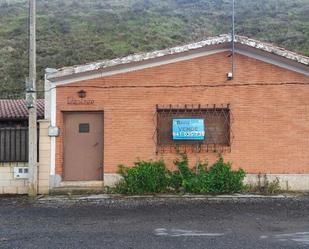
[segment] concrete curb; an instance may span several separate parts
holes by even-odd
[[[254,199],[281,199],[305,197],[309,195],[299,194],[291,194],[269,195],[270,196],[264,195],[244,194],[222,195],[191,195],[187,194],[183,195],[173,195],[169,194],[155,195],[137,195],[133,196],[114,194],[96,194],[94,195],[70,195],[48,196],[41,196],[36,199],[40,202],[58,202],[56,201],[64,202],[68,201],[69,202],[80,202],[78,201],[85,202],[89,202],[94,201],[94,202],[106,200],[130,200],[145,199],[149,200],[170,199],[170,200],[177,199],[203,200],[221,200]]]

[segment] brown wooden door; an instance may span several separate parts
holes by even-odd
[[[92,112],[68,112],[64,114],[65,133],[64,136],[64,180],[71,181],[102,180],[103,178],[103,113]]]

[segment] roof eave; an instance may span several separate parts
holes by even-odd
[[[78,65],[70,67],[65,67],[57,70],[51,73],[46,74],[46,79],[53,81],[53,79],[62,78],[71,75],[85,73],[94,72],[99,70],[103,70],[107,68],[110,68],[121,65],[127,65],[127,64],[143,62],[164,57],[176,55],[200,49],[210,46],[224,44],[228,44],[231,40],[231,36],[226,34],[215,37],[212,37],[206,40],[198,42],[161,50],[150,52],[128,55],[126,57],[100,61],[83,65]]]
[[[179,56],[186,53],[198,51],[212,46],[225,44],[225,46],[229,48],[228,44],[231,44],[231,35],[225,34],[216,37],[212,37],[206,40],[181,46],[179,46],[167,49],[144,53],[130,55],[122,58],[118,58],[111,60],[100,61],[83,65],[79,65],[75,66],[62,68],[50,73],[46,74],[46,79],[52,81],[56,81],[60,79],[66,79],[84,74],[91,74],[106,70],[112,70],[118,67],[125,66],[137,63],[142,63],[149,62],[153,60],[167,58],[171,56]],[[264,55],[270,54],[289,62],[297,66],[297,63],[304,71],[308,70],[309,61],[309,57],[304,56],[277,46],[246,37],[242,36],[235,36],[235,40],[236,44],[244,46],[265,52]]]
[[[259,49],[266,52],[277,55],[290,60],[295,61],[301,64],[307,65],[308,67],[309,63],[309,57],[296,53],[274,45],[269,43],[263,42],[261,42],[257,40],[242,36],[236,36],[235,38],[235,42],[241,44],[254,48]]]

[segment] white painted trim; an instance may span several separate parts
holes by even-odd
[[[125,66],[132,63],[143,63],[147,60],[157,59],[168,56],[184,56],[184,53],[190,52],[197,53],[204,48],[215,45],[226,45],[225,48],[229,48],[229,45],[232,40],[231,34],[224,34],[214,37],[209,37],[208,39],[198,42],[156,51],[129,55],[125,57],[112,59],[113,60],[103,60],[82,65],[77,65],[69,67],[65,67],[60,69],[48,69],[48,79],[53,79],[54,83],[58,79],[64,79],[64,77],[71,78],[78,74],[85,73],[92,73],[99,70],[103,70],[107,68],[124,65]],[[236,35],[235,38],[236,45],[240,44],[250,48],[253,48],[279,56],[304,65],[309,65],[309,57],[304,56],[273,45],[243,36]]]
[[[230,51],[230,48],[224,48],[220,49],[217,49],[189,54],[185,55],[179,53],[176,58],[172,58],[162,57],[158,61],[152,62],[150,60],[141,62],[137,65],[132,62],[132,64],[130,63],[121,65],[117,65],[125,68],[116,69],[112,67],[103,68],[101,71],[97,70],[84,72],[77,74],[73,74],[69,75],[67,79],[55,78],[49,79],[56,82],[53,82],[55,86],[64,85],[77,82],[99,78],[104,77],[120,74],[141,70],[148,68],[155,67],[197,58],[223,52]],[[303,69],[299,67],[288,64],[268,57],[263,55],[256,54],[256,53],[244,50],[245,49],[236,48],[235,51],[237,53],[243,55],[271,64],[299,73],[309,76],[309,70]]]
[[[267,63],[275,65],[282,68],[286,69],[309,76],[309,70],[302,69],[298,67],[290,65],[289,65],[286,63],[278,61],[262,55],[259,55],[255,53],[243,50],[244,49],[235,49],[235,52],[245,56],[259,60]]]
[[[104,77],[120,74],[131,72],[148,68],[160,66],[164,65],[183,61],[201,57],[210,55],[223,52],[229,51],[229,49],[216,49],[214,50],[206,51],[192,54],[170,59],[164,58],[163,58],[159,61],[154,62],[146,61],[139,65],[132,65],[128,63],[125,68],[120,69],[106,68],[105,71],[99,72],[94,72],[88,75],[83,75],[83,73],[79,74],[72,74],[70,79],[57,80],[54,84],[57,86],[62,85],[88,80]],[[50,79],[51,81],[55,79]],[[121,65],[124,66],[126,65]]]
[[[45,74],[44,90],[44,102],[45,106],[44,111],[44,118],[48,120],[50,120],[50,115],[51,109],[50,111],[51,103],[51,95],[50,91],[51,87],[51,82],[47,79],[47,75]]]
[[[56,126],[56,89],[54,88],[50,90],[51,97],[50,106],[51,127],[52,126]],[[51,155],[50,162],[50,175],[55,175],[56,159],[56,139],[55,137],[51,137],[51,152],[50,157]]]

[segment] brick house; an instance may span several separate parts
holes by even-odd
[[[283,188],[304,190],[309,188],[309,58],[270,44],[236,35],[233,78],[227,75],[232,71],[231,40],[230,35],[222,35],[199,42],[173,48],[78,66],[68,67],[57,70],[48,70],[46,75],[45,118],[50,121],[50,161],[51,187],[72,185],[103,184],[110,185],[119,179],[116,171],[119,164],[130,165],[139,158],[147,160],[163,158],[172,169],[177,148],[186,151],[192,166],[199,160],[207,159],[212,163],[216,158],[218,153],[222,153],[226,160],[233,162],[233,168],[241,167],[248,173],[247,181],[256,181],[259,173],[265,174],[271,179],[278,177]],[[175,140],[172,128],[175,119],[198,119],[204,122],[203,138],[198,140]]]

